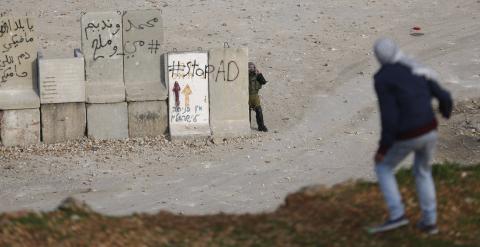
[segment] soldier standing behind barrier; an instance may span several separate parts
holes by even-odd
[[[262,73],[259,72],[254,63],[250,62],[248,63],[249,71],[249,95],[250,123],[251,121],[251,110],[254,110],[256,114],[256,119],[259,131],[267,132],[268,130],[264,123],[264,121],[262,109],[259,95],[259,91],[267,82],[264,77]]]
[[[375,55],[381,66],[380,70],[374,76],[375,89],[377,94],[380,111],[382,131],[378,150],[375,156],[375,170],[379,184],[389,211],[389,219],[383,224],[369,229],[370,233],[384,232],[403,226],[409,223],[405,215],[405,210],[394,173],[397,165],[410,153],[414,153],[413,172],[422,216],[417,226],[420,230],[430,234],[435,234],[439,231],[436,225],[437,215],[435,188],[433,179],[431,162],[437,139],[437,121],[431,105],[432,97],[436,98],[439,102],[439,109],[444,118],[450,118],[453,103],[450,94],[439,86],[436,80],[436,74],[430,69],[425,67],[403,54],[392,40],[384,38],[376,42],[374,48]]]

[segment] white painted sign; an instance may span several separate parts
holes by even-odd
[[[211,134],[209,123],[209,105],[208,82],[208,53],[204,52],[185,52],[181,53],[168,53],[166,66],[168,87],[169,87],[169,118],[170,134],[172,138],[184,136],[207,136]]]

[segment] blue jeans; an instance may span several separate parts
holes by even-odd
[[[432,158],[437,140],[437,131],[432,131],[419,137],[403,141],[397,141],[389,150],[386,154],[382,162],[376,164],[375,169],[379,184],[389,211],[389,217],[391,221],[405,215],[404,207],[396,179],[394,173],[395,168],[409,153],[414,152],[414,160],[413,171],[415,178],[417,193],[419,199],[420,207],[422,211],[422,222],[427,225],[436,224],[436,199],[434,182],[432,176],[430,163]]]

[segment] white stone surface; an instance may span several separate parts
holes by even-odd
[[[41,104],[60,103],[85,102],[85,81],[84,60],[82,56],[78,58],[52,59],[39,59],[39,78],[40,98]]]

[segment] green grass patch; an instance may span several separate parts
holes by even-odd
[[[15,224],[22,225],[30,227],[39,228],[47,228],[49,219],[48,218],[44,218],[41,214],[33,213],[28,213],[27,215],[19,217],[19,218],[13,220],[12,222]]]

